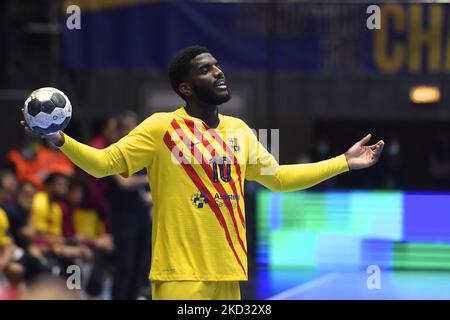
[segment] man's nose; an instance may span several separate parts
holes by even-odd
[[[218,67],[216,66],[214,66],[214,75],[216,78],[223,77],[224,75],[223,71]]]

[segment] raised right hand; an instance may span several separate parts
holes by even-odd
[[[20,123],[24,128],[26,131],[32,133],[37,134],[42,138],[47,140],[54,144],[58,147],[62,146],[65,142],[64,137],[60,131],[56,133],[47,135],[42,135],[32,130],[23,119],[22,121],[21,119]],[[23,116],[24,109],[25,108],[21,108],[22,114]]]

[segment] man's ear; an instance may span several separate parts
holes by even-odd
[[[189,83],[185,82],[181,82],[183,83],[180,83],[178,88],[182,95],[186,97],[188,97],[192,96],[192,87]]]

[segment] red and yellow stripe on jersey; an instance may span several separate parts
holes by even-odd
[[[201,217],[197,224],[198,236],[203,237],[203,233],[207,236],[203,239],[206,245],[210,238],[219,236],[225,238],[208,252],[217,250],[227,252],[227,258],[224,262],[234,266],[226,277],[245,279],[247,275],[247,249],[246,244],[243,184],[240,166],[235,155],[222,137],[227,134],[220,129],[210,130],[199,121],[195,121],[184,115],[184,117],[176,117],[170,122],[170,126],[164,135],[163,139],[168,151],[173,155],[171,160],[177,168],[181,166],[184,171],[184,175],[178,173],[176,178],[185,180],[185,184],[190,192],[194,191],[194,199],[189,211],[186,215],[189,219],[197,219],[199,213]],[[199,195],[198,201],[203,201],[201,208],[198,208],[196,195]],[[210,259],[217,259],[217,253],[215,257],[211,255]],[[230,252],[234,258],[230,258]],[[241,269],[236,268],[237,264]],[[195,186],[195,191],[191,188]]]

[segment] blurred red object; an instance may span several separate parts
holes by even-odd
[[[15,286],[11,286],[0,283],[0,300],[18,300],[20,299],[20,295],[19,291]]]

